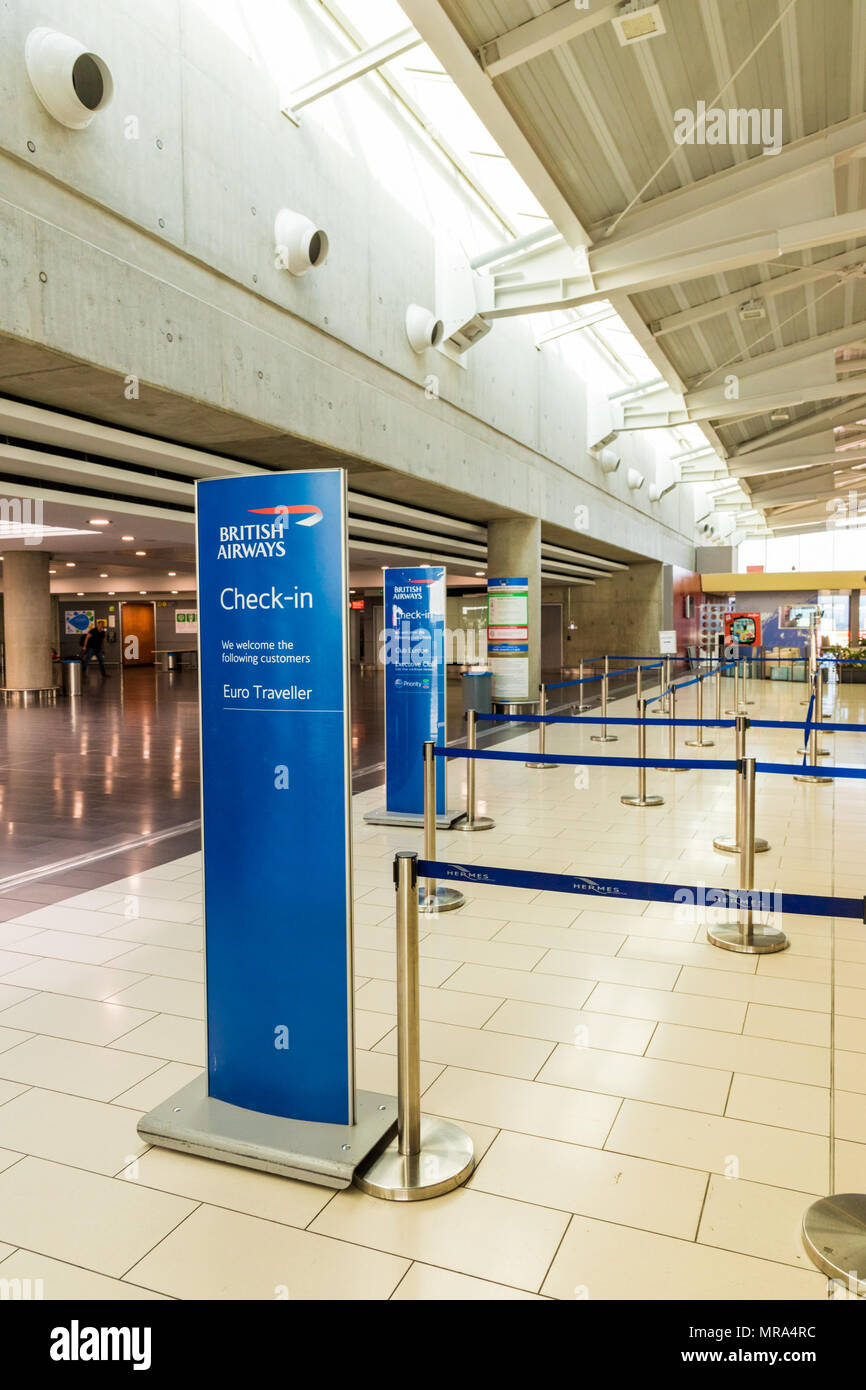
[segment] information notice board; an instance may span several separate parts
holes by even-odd
[[[488,664],[493,674],[493,698],[501,702],[525,701],[530,698],[529,685],[529,590],[527,577],[505,577],[488,579],[488,613],[487,646]]]

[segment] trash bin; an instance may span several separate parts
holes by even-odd
[[[79,696],[82,692],[82,665],[80,659],[64,659],[61,664],[62,668],[62,687],[64,695]]]
[[[489,714],[493,712],[492,699],[492,689],[493,673],[487,669],[481,668],[465,672],[462,677],[463,711],[474,710],[479,713]]]

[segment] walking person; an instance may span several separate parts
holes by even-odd
[[[82,663],[83,671],[87,670],[91,657],[95,656],[103,679],[109,677],[105,667],[103,652],[103,647],[106,635],[105,627],[101,625],[91,625],[83,642],[83,648]]]

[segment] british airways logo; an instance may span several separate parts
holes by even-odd
[[[265,515],[271,515],[289,518],[295,518],[297,525],[309,527],[316,525],[323,519],[323,513],[320,507],[313,504],[297,504],[295,505],[284,505],[272,508],[262,508],[250,509],[250,514]]]
[[[266,508],[249,509],[249,515],[273,517],[271,521],[220,527],[217,558],[225,559],[283,558],[286,554],[286,532],[289,525],[294,524],[305,527],[313,527],[323,520],[323,509],[313,504],[297,504]]]

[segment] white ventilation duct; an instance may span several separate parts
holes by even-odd
[[[311,269],[321,267],[327,259],[329,244],[327,234],[306,216],[283,207],[276,216],[274,230],[276,264],[279,269],[284,269],[296,276],[301,276]]]
[[[113,82],[109,68],[102,58],[86,49],[78,40],[46,27],[38,27],[31,31],[25,42],[25,63],[29,78],[39,100],[54,119],[69,129],[82,130],[90,124],[96,113],[109,105],[113,96]]]
[[[643,487],[645,480],[645,476],[635,469],[630,468],[627,473],[627,484],[629,488],[634,491],[638,491]]]
[[[430,310],[416,304],[410,304],[407,309],[405,319],[406,334],[413,351],[417,354],[421,354],[429,348],[437,346],[442,340],[444,329],[442,320],[437,319]]]
[[[603,472],[609,474],[616,472],[620,466],[621,460],[621,456],[613,449],[609,447],[605,447],[598,453],[597,457]]]

